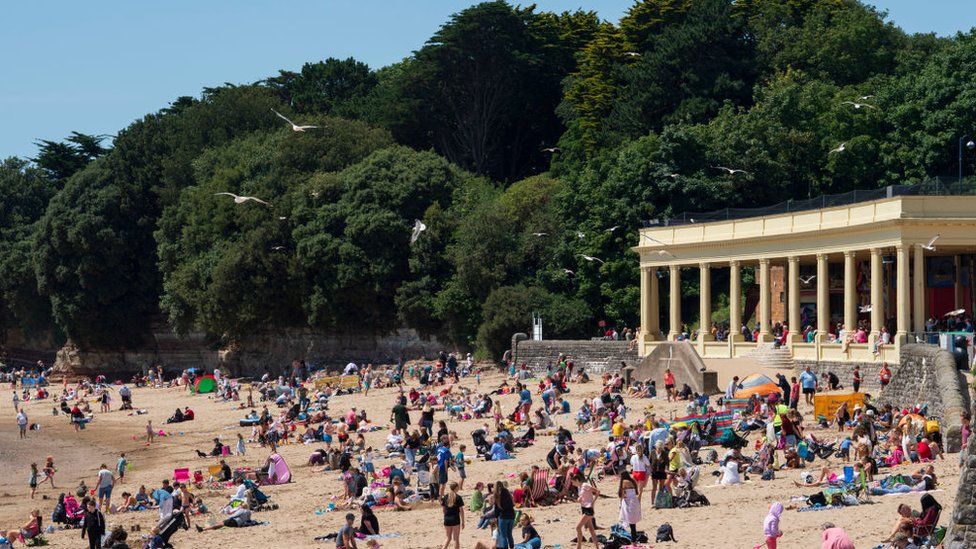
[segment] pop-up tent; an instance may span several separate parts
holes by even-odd
[[[195,383],[194,390],[197,393],[209,393],[216,390],[216,381],[213,375],[205,375],[198,378]]]
[[[762,374],[753,373],[740,380],[741,388],[734,393],[734,397],[738,399],[743,398],[748,398],[755,394],[765,397],[771,394],[782,392],[777,384],[768,377]]]

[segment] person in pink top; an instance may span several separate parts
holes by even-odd
[[[780,517],[784,509],[780,502],[774,502],[771,506],[769,512],[765,518],[763,527],[766,545],[766,549],[777,549],[777,541],[783,534],[779,527]]]
[[[599,491],[594,485],[590,483],[582,473],[578,472],[573,478],[573,482],[578,486],[579,495],[578,500],[581,506],[581,517],[576,527],[577,536],[576,540],[576,549],[582,549],[584,527],[589,532],[590,538],[596,549],[600,549],[600,542],[596,539],[594,510],[593,506],[595,501],[599,496]]]
[[[822,525],[822,540],[821,549],[855,549],[854,545],[849,537],[843,529],[837,527],[833,524],[828,522]]]

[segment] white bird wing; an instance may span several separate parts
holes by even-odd
[[[312,129],[317,129],[321,128],[319,126],[311,125],[306,125],[302,126],[295,126],[301,130]]]
[[[419,220],[415,220],[415,224],[412,231],[410,242],[412,244],[417,240],[422,232],[426,230],[427,226],[423,222]]]
[[[721,166],[715,166],[716,169],[719,169],[724,170],[730,173],[734,173],[735,170],[732,169],[727,167]]]
[[[297,125],[289,119],[274,109],[270,109],[279,117],[286,121],[287,122],[291,125],[297,127]]]
[[[842,152],[847,149],[846,148],[846,141],[845,143],[842,143],[837,147],[828,152],[832,153],[837,153]]]
[[[936,234],[933,238],[932,237],[925,247],[927,248],[931,248],[936,241],[940,238],[940,234]]]
[[[621,227],[618,225],[616,225],[612,227],[607,229],[606,231],[608,232],[612,232]]]
[[[563,269],[566,274],[573,275],[575,274],[574,271],[573,271],[569,269]]]
[[[583,232],[579,231],[577,231],[577,237],[581,239],[585,238],[585,234]]]
[[[243,201],[248,201],[248,200],[257,202],[265,205],[270,206],[270,203],[258,198],[250,196],[244,196],[246,197],[241,197]]]
[[[236,199],[236,198],[240,198],[238,196],[232,193],[228,192],[218,192],[220,193],[215,193],[215,196],[218,196],[223,195],[232,197]]]

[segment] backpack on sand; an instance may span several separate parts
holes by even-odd
[[[664,542],[669,541],[676,542],[671,525],[668,523],[663,523],[658,529],[656,535],[656,542]]]

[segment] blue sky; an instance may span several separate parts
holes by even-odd
[[[62,0],[4,3],[5,26],[0,41],[5,78],[0,79],[0,157],[34,155],[36,139],[61,139],[73,130],[96,134],[112,134],[143,114],[157,110],[179,95],[197,95],[204,86],[254,81],[276,73],[278,69],[298,69],[305,61],[353,56],[376,68],[399,60],[420,46],[450,15],[476,2],[453,0],[299,0],[280,2],[237,0],[172,0],[165,2],[111,0],[88,2]],[[871,2],[889,13],[892,20],[909,32],[935,32],[944,36],[976,26],[976,13],[970,0],[891,0]],[[542,10],[596,9],[602,18],[617,21],[633,0],[535,0]]]

